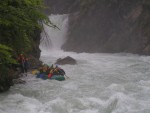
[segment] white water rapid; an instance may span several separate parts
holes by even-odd
[[[87,53],[83,53],[65,52],[61,50],[49,50],[49,52],[43,52],[44,47],[42,50],[41,59],[44,63],[50,64],[55,63],[56,59],[65,57],[70,56],[77,60],[77,65],[68,65],[60,66],[66,71],[66,75],[70,77],[62,82],[54,80],[46,80],[38,79],[33,75],[29,74],[28,77],[23,77],[27,82],[26,84],[22,84],[11,87],[10,91],[2,94],[0,94],[0,113],[150,113],[150,56],[142,56],[130,54],[123,53],[117,54],[110,54],[92,53],[94,54]]]

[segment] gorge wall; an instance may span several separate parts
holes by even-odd
[[[122,52],[126,52],[142,54],[150,54],[150,32],[149,34],[150,28],[150,2],[147,0],[91,0],[58,0],[49,0],[45,1],[47,5],[51,7],[51,11],[47,10],[47,15],[48,13],[49,12],[55,14],[59,14],[68,13],[70,14],[69,18],[69,22],[68,39],[62,48],[67,51],[84,52],[107,52],[111,53]]]

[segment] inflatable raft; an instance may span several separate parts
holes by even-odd
[[[49,79],[54,80],[62,81],[66,79],[65,78],[63,75],[54,75]]]
[[[36,74],[38,75],[35,77],[40,78],[44,80],[48,79],[52,80],[56,80],[61,81],[65,80],[65,77],[62,75],[54,75],[51,77],[49,79],[46,73],[38,73],[40,74]]]

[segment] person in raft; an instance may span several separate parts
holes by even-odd
[[[52,65],[49,69],[48,79],[49,78],[50,78],[54,75],[60,75],[64,76],[65,75],[65,71],[59,67],[58,66],[57,64],[55,68],[54,67],[53,63]]]
[[[58,75],[63,75],[64,76],[65,75],[65,71],[61,68],[58,66],[58,65],[57,63],[55,69]]]
[[[49,66],[43,63],[41,67],[39,69],[40,74],[44,74],[47,75],[48,78],[50,78],[54,75],[59,75],[64,76],[65,75],[65,71],[59,67],[58,66],[57,64],[54,68],[54,65],[52,64],[49,68]]]

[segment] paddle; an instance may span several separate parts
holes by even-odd
[[[59,70],[63,75],[64,73],[64,77],[65,75],[68,79],[69,78],[61,68]]]
[[[68,78],[69,78],[65,73],[64,75]]]

